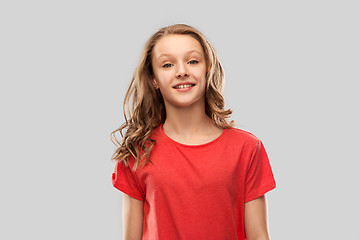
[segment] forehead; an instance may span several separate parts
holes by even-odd
[[[163,37],[155,44],[153,51],[153,56],[156,60],[157,59],[161,56],[171,55],[176,56],[181,56],[187,53],[191,53],[193,49],[197,51],[193,51],[194,53],[199,52],[204,57],[204,53],[201,44],[194,38],[188,35],[167,35]]]

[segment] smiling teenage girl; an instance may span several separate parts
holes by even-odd
[[[124,109],[125,123],[118,129],[112,132],[112,141],[120,146],[111,158],[117,161],[112,177],[113,186],[123,192],[123,239],[158,239],[162,240],[173,239],[248,239],[268,239],[267,214],[265,193],[273,189],[276,185],[267,154],[261,140],[251,133],[234,127],[234,121],[227,122],[232,110],[224,110],[224,100],[221,93],[224,80],[224,72],[215,50],[204,35],[192,27],[182,24],[178,24],[159,29],[147,42],[139,65],[134,75],[124,101]],[[115,134],[118,130],[123,138],[121,144],[116,140]],[[130,97],[133,104],[130,108]],[[121,132],[126,129],[125,135]]]

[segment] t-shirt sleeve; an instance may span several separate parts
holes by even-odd
[[[123,162],[116,161],[116,163],[114,171],[112,174],[112,180],[113,186],[117,189],[130,196],[136,199],[144,201],[146,199],[145,198],[142,193],[139,181],[134,171],[133,172],[130,166],[126,167]]]
[[[274,177],[268,157],[268,156],[261,140],[258,140],[258,142],[250,160],[247,170],[246,174],[245,185],[246,183],[245,190],[245,202],[248,202],[257,198],[263,195],[267,192],[275,188],[276,186]]]

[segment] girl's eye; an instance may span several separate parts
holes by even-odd
[[[188,63],[193,64],[195,64],[199,62],[196,60],[192,60]]]
[[[163,67],[167,68],[171,67],[172,64],[168,63],[166,64],[164,64]]]

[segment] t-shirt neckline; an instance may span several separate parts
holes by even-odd
[[[224,137],[225,134],[227,129],[223,129],[222,133],[216,138],[206,143],[193,145],[185,144],[178,142],[174,140],[168,136],[166,134],[163,129],[163,123],[159,126],[161,134],[170,141],[178,145],[186,147],[191,147],[193,148],[206,146],[214,143],[217,142]]]

